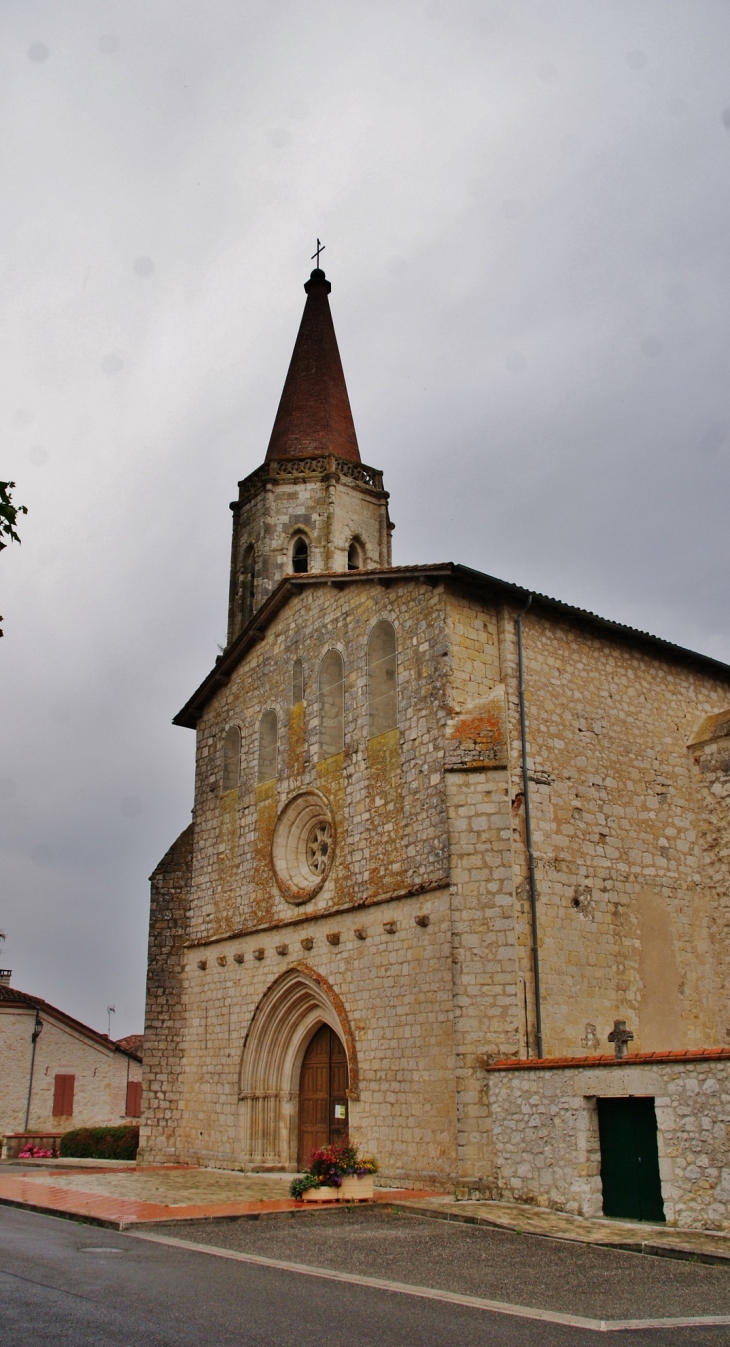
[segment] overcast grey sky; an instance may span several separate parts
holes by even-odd
[[[0,920],[14,982],[105,1030],[107,1004],[115,1004],[114,1036],[142,1029],[149,872],[190,818],[194,735],[169,724],[225,642],[231,500],[238,480],[262,461],[301,313],[315,236],[323,238],[337,333],[364,461],[385,471],[395,525],[395,562],[458,560],[730,661],[728,492],[730,485],[730,6],[726,0],[475,0],[291,2],[236,0],[6,0],[0,18],[3,183],[0,477],[16,479],[23,543],[0,555],[2,741],[0,767]]]

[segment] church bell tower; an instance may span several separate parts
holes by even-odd
[[[264,463],[239,484],[239,498],[231,504],[233,527],[228,630],[228,645],[238,636],[287,573],[334,572],[391,566],[391,525],[382,472],[362,464],[329,304],[331,284],[318,266],[304,285],[307,298]]]

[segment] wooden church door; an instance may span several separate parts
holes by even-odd
[[[301,1070],[299,1092],[299,1131],[298,1164],[301,1169],[307,1166],[312,1151],[330,1144],[339,1145],[348,1141],[348,1068],[345,1048],[336,1034],[328,1025],[322,1025],[313,1036],[306,1051]]]

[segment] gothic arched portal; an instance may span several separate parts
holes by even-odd
[[[296,1169],[299,1146],[299,1098],[301,1074],[307,1051],[323,1026],[328,1026],[343,1049],[341,1054],[330,1046],[328,1096],[331,1107],[345,1102],[340,1097],[342,1054],[349,1086],[345,1089],[348,1101],[359,1096],[359,1079],[355,1044],[348,1017],[342,1002],[328,982],[311,968],[290,968],[270,986],[259,1003],[251,1021],[242,1052],[239,1085],[239,1098],[242,1110],[242,1158],[244,1163],[254,1165],[275,1165]],[[334,1059],[334,1082],[332,1076],[332,1055]]]

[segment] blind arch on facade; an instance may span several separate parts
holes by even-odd
[[[261,784],[275,779],[277,774],[278,726],[277,713],[273,710],[268,710],[262,714],[259,725],[259,741],[257,783]]]
[[[396,728],[398,723],[397,670],[397,650],[395,629],[389,621],[382,619],[372,629],[368,642],[367,659],[368,713],[369,722],[368,737],[372,738]]]
[[[342,752],[344,748],[344,663],[340,652],[335,649],[329,649],[322,660],[319,673],[319,757],[323,759]]]
[[[241,736],[238,726],[233,726],[227,730],[224,738],[223,751],[222,793],[238,788],[239,783],[240,769]]]

